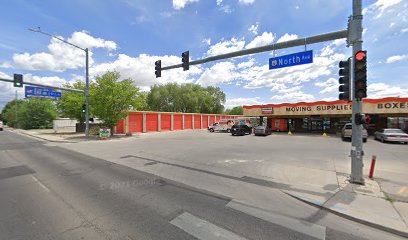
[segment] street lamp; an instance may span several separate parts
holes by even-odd
[[[86,102],[85,118],[86,126],[85,131],[86,137],[89,137],[89,59],[88,48],[82,48],[54,35],[50,34],[51,33],[43,32],[39,27],[37,28],[29,28],[28,30],[32,31],[33,32],[37,32],[42,34],[47,35],[58,40],[70,45],[81,50],[85,51],[86,59],[86,84],[84,94],[85,94]]]

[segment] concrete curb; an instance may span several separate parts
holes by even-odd
[[[64,143],[77,143],[77,142],[62,140],[52,140],[38,136],[39,135],[30,134],[24,131],[16,131],[16,130],[12,128],[8,128],[8,130],[13,132],[17,134],[28,136],[42,140],[49,142]]]
[[[284,193],[293,198],[303,202],[309,205],[314,206],[318,208],[323,209],[329,212],[344,218],[363,224],[372,227],[391,233],[395,234],[399,236],[406,237],[408,238],[408,232],[405,232],[401,231],[388,227],[371,222],[349,215],[334,210],[321,205],[304,199],[284,191],[281,191]]]

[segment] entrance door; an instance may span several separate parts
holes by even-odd
[[[310,123],[310,129],[308,130],[313,131],[323,131],[323,121],[321,120],[311,120]]]

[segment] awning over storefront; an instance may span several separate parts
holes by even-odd
[[[244,106],[244,115],[247,116],[295,117],[310,116],[336,116],[351,115],[352,110],[351,103],[346,101],[339,100],[335,101],[328,101],[306,102],[292,103],[272,104],[260,105]],[[393,116],[408,116],[408,98],[388,97],[390,98],[374,99],[363,99],[363,113],[368,114],[377,114]]]

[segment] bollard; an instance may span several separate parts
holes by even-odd
[[[372,160],[370,169],[369,178],[372,179],[373,177],[375,167],[376,161],[376,157],[374,154],[372,157]]]

